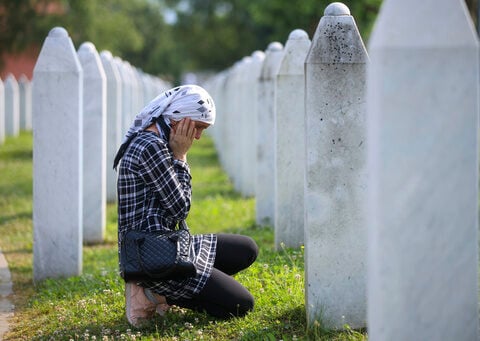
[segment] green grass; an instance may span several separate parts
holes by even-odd
[[[116,205],[107,205],[107,234],[105,242],[99,245],[84,246],[83,275],[64,279],[50,279],[34,284],[32,280],[32,134],[23,132],[18,138],[9,138],[0,149],[0,246],[8,261],[14,284],[15,317],[11,321],[11,328],[5,340],[246,340],[365,340],[367,335],[348,329],[342,332],[324,331],[319,323],[307,331],[304,302],[303,250],[284,249],[278,252],[274,250],[272,229],[255,226],[254,199],[242,197],[233,190],[231,182],[219,166],[212,140],[206,136],[195,143],[189,155],[193,179],[193,206],[187,222],[193,233],[226,232],[247,234],[256,240],[260,247],[259,259],[250,268],[235,277],[252,292],[256,299],[256,309],[244,318],[237,318],[227,321],[219,321],[202,314],[174,307],[164,318],[157,318],[143,329],[135,329],[128,325],[124,312],[123,283],[117,272]]]

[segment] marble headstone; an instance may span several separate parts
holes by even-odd
[[[478,340],[478,160],[479,58],[478,39],[464,2],[448,0],[400,1],[384,0],[369,45],[371,62],[367,77],[369,198],[368,315],[370,340]]]
[[[103,241],[106,227],[106,76],[98,53],[92,42],[85,42],[78,48],[78,57],[83,69],[83,190],[83,243],[98,243]]]
[[[66,30],[60,27],[55,27],[49,33],[43,45],[34,69],[32,94],[33,100],[33,226],[34,233],[33,254],[33,276],[35,281],[49,278],[66,277],[80,274],[82,270],[82,255],[83,217],[82,213],[83,197],[83,124],[82,120],[83,80],[83,72],[72,42]]]
[[[276,168],[275,183],[275,245],[278,249],[282,243],[288,247],[298,247],[304,243],[304,180],[305,158],[305,142],[304,138],[305,132],[305,107],[304,103],[305,91],[304,63],[311,44],[308,34],[302,30],[298,29],[291,32],[285,45],[283,58],[281,62],[276,81],[275,155],[275,164]]]
[[[305,64],[306,90],[306,114],[305,125],[306,151],[305,186],[305,267],[307,316],[309,325],[317,319],[324,327],[338,329],[347,324],[353,328],[366,327],[366,280],[367,232],[364,204],[367,198],[366,147],[366,120],[365,103],[367,54],[354,20],[347,6],[341,3],[332,3],[326,8],[315,33]]]

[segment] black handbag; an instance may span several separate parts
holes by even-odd
[[[182,280],[196,275],[196,268],[189,256],[189,251],[192,240],[187,224],[183,221],[180,221],[178,229],[171,231],[153,231],[151,232],[132,230],[127,231],[121,240],[120,261],[120,273],[122,278],[126,281],[134,280],[136,281],[175,280]]]

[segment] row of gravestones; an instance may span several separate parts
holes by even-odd
[[[6,137],[17,137],[21,130],[31,131],[32,123],[31,90],[31,83],[25,75],[20,76],[18,80],[10,73],[3,82],[0,78],[0,146],[5,142]]]
[[[278,42],[270,44],[265,52],[257,51],[207,81],[205,85],[215,98],[218,108],[218,123],[211,129],[221,161],[239,191],[256,197],[256,223],[274,225],[276,247],[283,243],[289,246],[305,245],[305,282],[308,323],[321,319],[325,327],[341,328],[346,324],[356,328],[368,326],[369,340],[478,340],[478,235],[478,156],[479,72],[478,39],[464,2],[460,0],[384,0],[370,40],[368,55],[348,8],[340,3],[332,3],[326,8],[312,40],[301,30],[292,31],[284,47]]]
[[[33,159],[33,217],[34,239],[34,279],[39,280],[52,277],[76,275],[82,272],[82,244],[103,242],[106,224],[106,202],[116,200],[116,174],[112,168],[113,159],[123,137],[137,112],[159,93],[169,88],[169,84],[163,80],[144,73],[107,51],[98,52],[92,43],[84,42],[76,52],[66,30],[59,26],[51,30],[43,45],[34,69],[32,87]]]

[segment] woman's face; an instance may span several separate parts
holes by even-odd
[[[194,121],[195,123],[195,134],[194,138],[198,140],[200,139],[203,132],[206,129],[210,126],[210,124],[203,122],[198,121]],[[179,121],[170,120],[171,126],[171,127],[175,132],[176,126]]]

